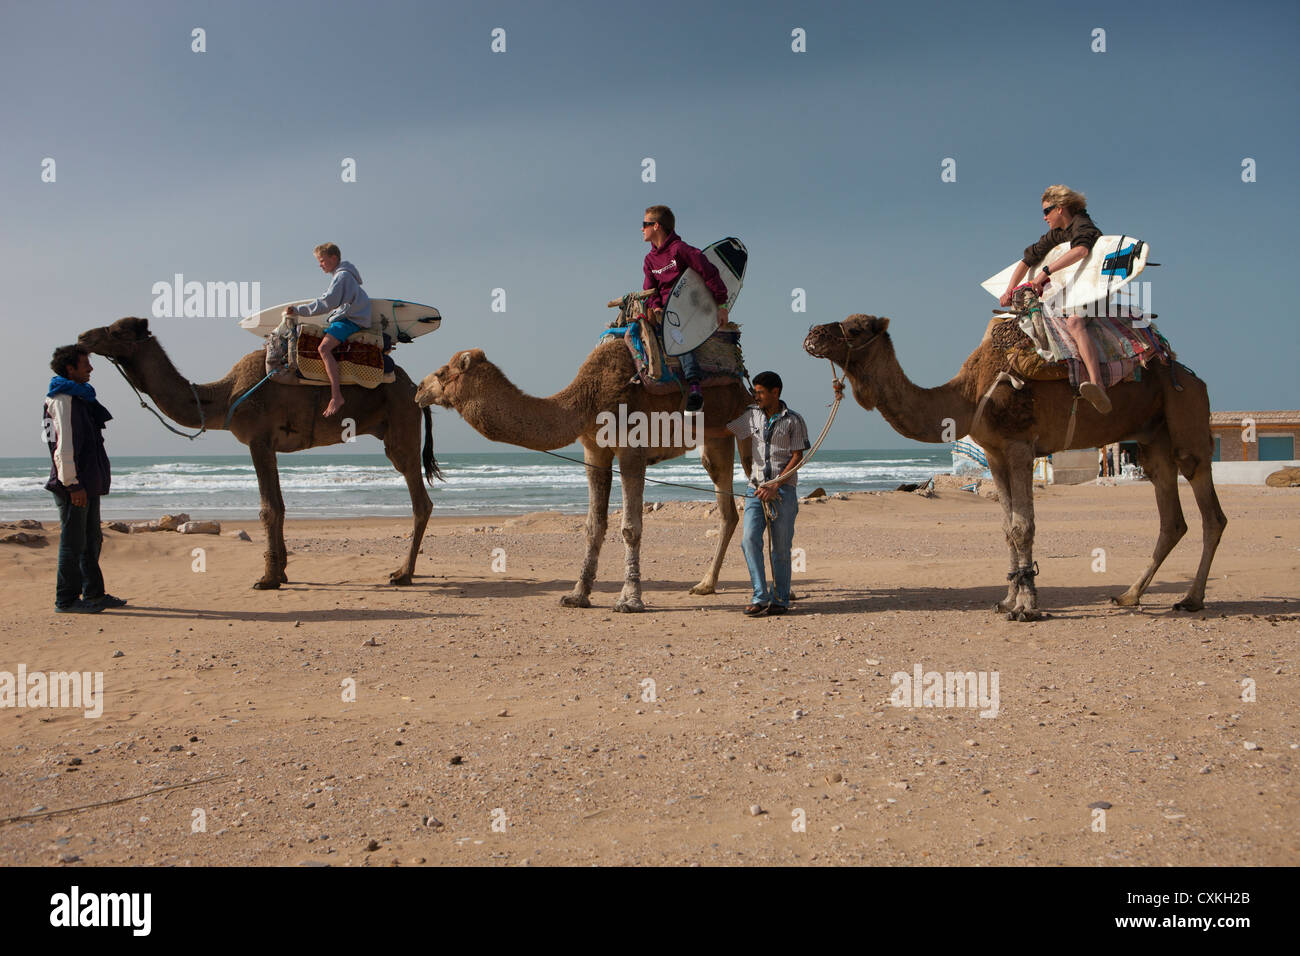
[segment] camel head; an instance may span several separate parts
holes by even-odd
[[[435,404],[447,408],[455,408],[460,396],[470,390],[467,394],[474,394],[474,380],[477,373],[490,366],[482,349],[469,349],[455,353],[448,363],[422,380],[416,394],[417,404],[423,407]]]
[[[146,318],[126,317],[118,320],[109,326],[85,331],[78,337],[78,345],[86,350],[110,358],[129,358],[134,354],[139,345],[152,338]]]
[[[889,318],[855,314],[838,323],[831,323],[812,327],[804,341],[804,348],[811,355],[818,358],[826,358],[845,368],[853,361],[865,357],[866,347],[886,331],[890,322]]]

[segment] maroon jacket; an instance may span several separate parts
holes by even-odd
[[[718,304],[725,304],[728,294],[716,268],[708,261],[700,250],[686,244],[674,231],[660,249],[652,248],[645,258],[643,267],[645,278],[643,289],[656,291],[646,301],[647,308],[664,308],[675,284],[687,267],[692,268],[699,273]]]

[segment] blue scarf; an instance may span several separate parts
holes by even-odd
[[[52,397],[59,394],[67,394],[86,401],[89,406],[95,424],[101,428],[113,417],[110,412],[97,400],[95,390],[89,383],[80,383],[59,375],[54,375],[51,379],[47,397]]]

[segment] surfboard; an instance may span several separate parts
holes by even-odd
[[[398,343],[407,343],[419,336],[439,328],[442,316],[436,308],[402,300],[372,299],[371,330],[385,332]],[[240,321],[240,327],[259,337],[263,337],[276,329],[282,321],[284,309],[290,305],[299,305],[312,300],[298,300],[271,307],[247,316]],[[325,325],[328,314],[299,318],[300,322]]]
[[[1077,263],[1050,275],[1045,297],[1051,296],[1062,297],[1059,308],[1067,310],[1106,299],[1142,273],[1148,262],[1149,245],[1133,236],[1113,235],[1099,238],[1086,258]],[[1017,261],[983,282],[982,287],[996,298],[1001,297],[1021,260]],[[1043,265],[1050,266],[1068,251],[1069,243],[1063,243],[1050,250],[1039,265],[1026,274],[1025,283],[1039,277]]]
[[[678,279],[668,297],[663,317],[663,339],[666,355],[675,356],[692,351],[709,338],[717,328],[717,306],[701,275],[693,269],[687,269]],[[729,311],[741,291],[747,262],[747,249],[737,238],[727,237],[700,250],[717,269],[728,293],[725,305]]]

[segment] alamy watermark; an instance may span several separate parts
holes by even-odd
[[[103,672],[28,672],[26,664],[19,664],[17,674],[0,670],[0,708],[69,708],[82,709],[85,717],[95,719],[103,714]]]
[[[894,707],[909,707],[980,708],[979,716],[983,718],[997,717],[1000,706],[999,684],[1000,676],[998,671],[962,672],[923,672],[922,664],[916,663],[912,674],[900,671],[891,676],[892,691],[889,700]]]
[[[699,445],[703,430],[703,412],[647,412],[630,409],[622,402],[615,411],[602,411],[596,415],[597,428],[596,441],[598,446],[604,448],[694,448]]]
[[[157,318],[239,318],[261,311],[260,282],[210,282],[186,281],[182,273],[175,273],[171,282],[161,281],[154,283],[150,291],[153,296],[152,315]]]

